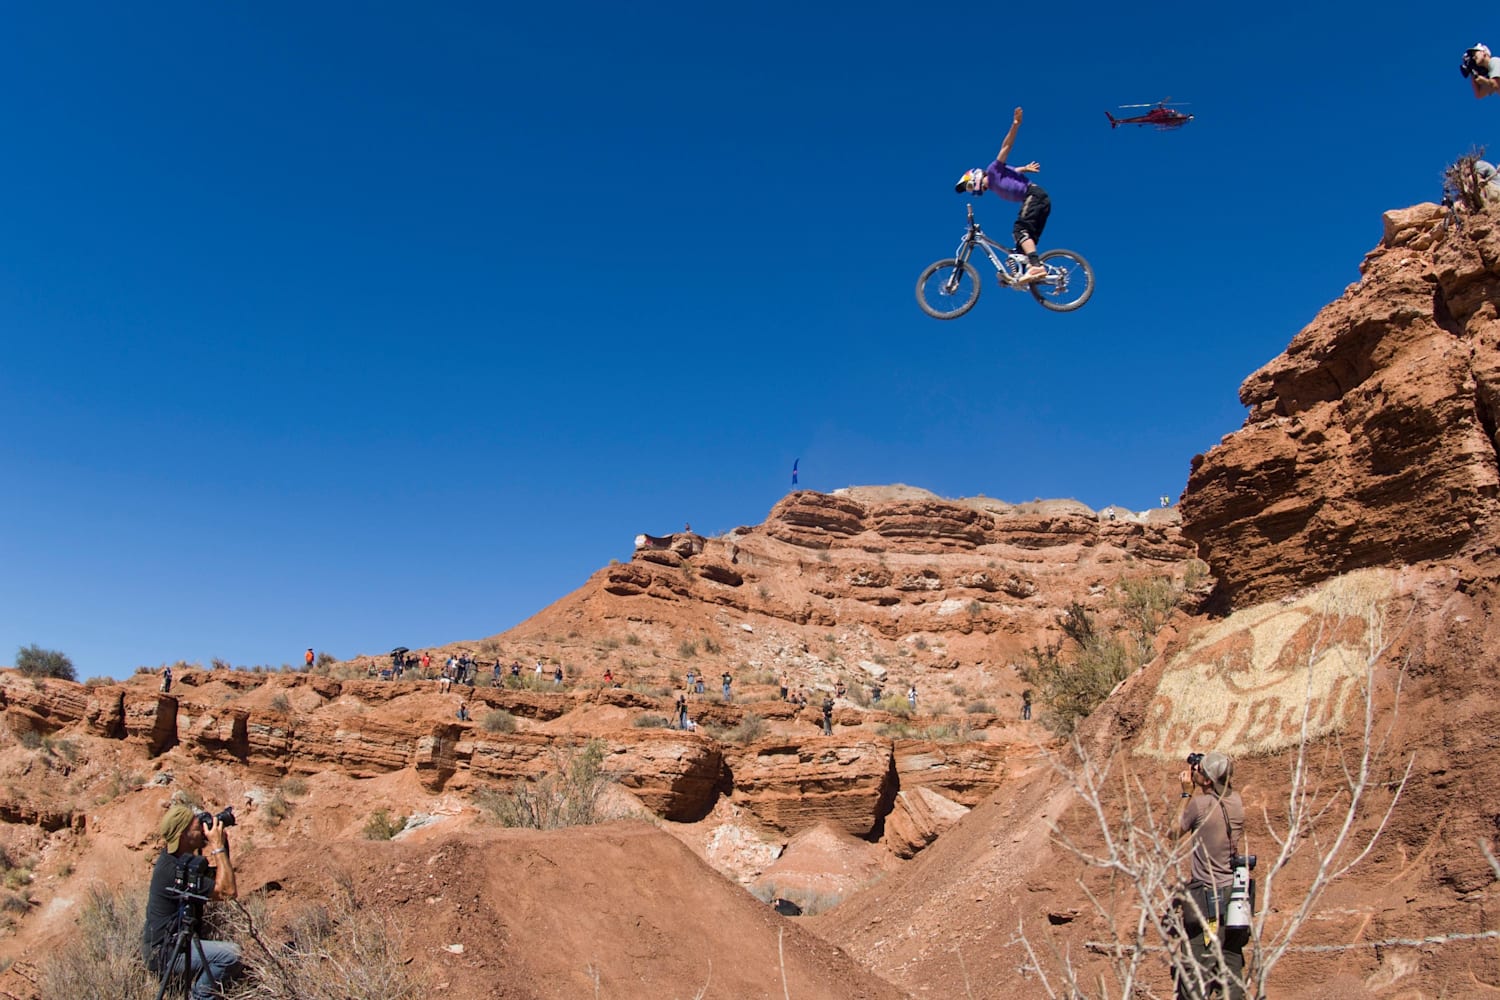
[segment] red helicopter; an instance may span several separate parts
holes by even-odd
[[[1153,104],[1121,105],[1122,110],[1128,108],[1152,108],[1144,114],[1129,117],[1117,118],[1108,112],[1105,113],[1113,128],[1123,124],[1133,124],[1142,126],[1151,125],[1161,130],[1177,129],[1184,126],[1193,119],[1193,115],[1184,113],[1168,106],[1169,97]]]

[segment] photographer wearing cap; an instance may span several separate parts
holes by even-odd
[[[1500,79],[1494,78],[1500,75],[1500,67],[1494,63],[1490,49],[1484,43],[1479,43],[1465,51],[1461,63],[1461,74],[1470,80],[1476,99],[1480,99],[1500,92]]]
[[[1225,926],[1234,875],[1234,863],[1244,826],[1244,807],[1240,795],[1231,788],[1233,761],[1222,753],[1190,754],[1188,769],[1179,774],[1184,802],[1177,836],[1191,838],[1191,902],[1183,907],[1183,918],[1190,951],[1191,965],[1177,970],[1177,1000],[1197,1000],[1222,994],[1229,1000],[1244,1000],[1244,947],[1249,938],[1249,927],[1233,928]],[[1222,958],[1222,967],[1214,943],[1216,938]]]
[[[170,973],[181,974],[186,960],[191,960],[196,975],[190,991],[194,1000],[210,1000],[218,995],[217,987],[240,973],[240,949],[231,942],[196,939],[196,925],[203,901],[235,899],[237,895],[235,875],[229,852],[226,827],[233,823],[232,811],[226,809],[206,831],[203,817],[181,801],[168,808],[158,828],[165,844],[153,867],[142,937],[142,955],[149,969],[159,974],[169,971],[161,967],[172,955],[179,916],[186,914],[193,921],[191,947],[177,952]],[[184,889],[183,872],[201,872]],[[212,846],[206,859],[198,853],[207,845]],[[206,867],[211,859],[216,867]]]

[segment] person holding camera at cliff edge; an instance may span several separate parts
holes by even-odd
[[[1201,1000],[1222,995],[1228,1000],[1245,1000],[1243,950],[1249,939],[1249,927],[1228,928],[1226,919],[1234,876],[1234,865],[1244,827],[1244,807],[1239,793],[1232,790],[1233,761],[1220,752],[1190,755],[1188,768],[1179,774],[1184,802],[1177,836],[1190,838],[1191,876],[1189,887],[1192,903],[1183,907],[1183,917],[1189,948],[1189,964],[1177,970],[1176,997],[1180,1000]],[[1216,937],[1222,954],[1222,967],[1213,943]]]
[[[142,957],[153,972],[162,974],[161,964],[169,958],[174,943],[172,932],[181,901],[172,893],[181,864],[210,846],[207,858],[215,866],[208,869],[212,881],[211,900],[228,900],[237,898],[236,878],[229,852],[226,827],[231,824],[221,817],[206,830],[201,816],[185,803],[176,802],[166,811],[158,829],[165,843],[152,871],[142,939]],[[236,977],[241,971],[239,948],[231,942],[200,939],[201,957],[194,946],[191,956],[196,977],[191,989],[193,1000],[210,1000],[219,995],[218,987]],[[171,973],[181,974],[186,956],[178,954]]]

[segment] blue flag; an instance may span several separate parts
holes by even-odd
[[[794,461],[791,474],[791,481],[793,485],[798,484],[798,466],[800,461],[800,457]]]

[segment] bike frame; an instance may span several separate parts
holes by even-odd
[[[975,219],[971,205],[967,208],[969,228],[955,253],[955,258],[960,264],[969,263],[976,248],[982,249],[995,269],[1002,283],[1009,287],[1015,287],[1017,276],[1025,273],[1030,261],[1024,255],[1004,247],[985,235]],[[956,288],[962,274],[961,266],[955,273],[951,283]],[[1005,254],[1003,263],[999,254]],[[1006,268],[1008,262],[1014,268]]]

